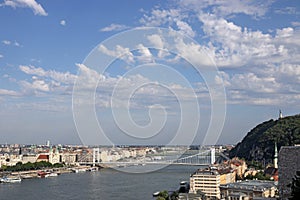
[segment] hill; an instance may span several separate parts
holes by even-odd
[[[271,119],[258,125],[249,132],[247,134],[242,141],[237,144],[229,153],[229,157],[236,157],[244,158],[249,161],[253,161],[252,160],[269,163],[273,162],[274,152],[274,145],[277,141],[278,152],[281,146],[291,146],[295,144],[300,144],[300,115],[286,117],[276,120]]]

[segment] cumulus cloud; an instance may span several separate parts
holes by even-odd
[[[151,43],[152,44],[156,47],[156,48],[161,49],[164,47],[164,42],[161,36],[157,34],[155,34],[147,36],[147,38]]]
[[[254,63],[259,64],[267,62],[278,63],[291,58],[298,60],[299,49],[292,46],[300,44],[299,35],[294,32],[293,28],[289,27],[277,30],[275,36],[257,31],[252,31],[249,29],[238,26],[233,23],[228,21],[223,18],[219,18],[211,14],[203,14],[199,16],[199,20],[203,23],[203,30],[206,35],[210,37],[215,49],[215,56],[218,66],[244,66],[245,64]]]
[[[229,74],[225,72],[220,73],[220,78],[225,84],[226,89],[227,93],[228,102],[233,104],[237,104],[266,105],[284,105],[288,104],[291,105],[298,106],[296,102],[300,100],[300,77],[300,64],[289,64],[283,63],[278,66],[276,65],[270,65],[263,68],[259,67],[254,67],[253,72],[242,72],[233,74]]]
[[[140,44],[135,48],[137,48],[139,55],[138,54],[137,58],[140,62],[149,63],[154,62],[154,59],[152,54],[149,49],[142,44]]]
[[[5,1],[1,4],[4,6],[9,6],[15,8],[19,7],[24,8],[29,8],[33,11],[35,15],[45,16],[49,15],[48,14],[44,9],[41,4],[38,3],[34,0],[3,0]]]
[[[124,60],[128,63],[130,63],[134,62],[134,57],[132,53],[129,49],[130,48],[123,47],[119,45],[116,46],[115,49],[111,50],[104,46],[105,45],[101,45],[103,44],[99,45],[98,50],[103,53],[110,56]]]
[[[26,81],[21,81],[20,83],[23,88],[25,92],[31,91],[38,92],[48,92],[50,91],[50,87],[49,83],[47,83],[43,80],[33,80],[31,83]]]
[[[68,84],[73,84],[75,80],[77,77],[76,75],[72,74],[69,72],[58,72],[54,70],[47,70],[47,71],[39,67],[37,67],[30,65],[28,66],[24,65],[20,65],[19,67],[21,71],[27,74],[33,75],[46,78],[50,78],[61,83]]]
[[[86,97],[86,92],[93,93],[96,91],[96,103],[98,107],[109,107],[111,106],[121,108],[128,108],[128,99],[132,108],[137,109],[144,109],[156,104],[160,103],[171,106],[171,104],[176,103],[176,98],[173,93],[180,95],[182,99],[187,102],[192,98],[195,98],[190,89],[180,84],[172,83],[171,82],[162,84],[158,81],[137,73],[124,76],[111,77],[111,76],[100,74],[94,70],[89,68],[83,64],[76,64],[79,69],[79,75],[76,81],[77,92],[75,96],[81,96]],[[113,100],[113,106],[111,103]]]
[[[178,20],[177,22],[176,20],[176,24],[180,32],[187,35],[187,36],[194,37],[196,34],[193,30],[191,26],[187,23],[183,21]]]
[[[61,20],[60,23],[61,24],[59,25],[66,26],[66,21],[65,20]]]
[[[253,30],[245,26],[237,24],[230,20],[239,16],[236,14],[242,14],[250,16],[255,20],[259,20],[264,17],[269,8],[271,1],[246,1],[234,0],[235,3],[223,1],[204,1],[200,3],[196,0],[182,0],[176,5],[169,9],[155,9],[148,13],[144,14],[140,21],[143,25],[150,26],[164,26],[170,29],[179,31],[187,35],[194,37],[200,37],[200,43],[188,43],[179,39],[173,42],[172,47],[164,40],[162,35],[152,35],[148,36],[149,42],[158,48],[175,49],[183,57],[200,65],[212,65],[211,58],[220,69],[220,76],[216,77],[216,83],[224,83],[230,103],[247,105],[251,104],[260,105],[280,105],[288,103],[295,106],[300,96],[299,76],[300,48],[300,33],[297,27],[299,23],[295,22],[291,23],[292,27],[288,26],[276,29],[266,33],[260,30]],[[294,8],[288,8],[289,14],[296,14]],[[199,23],[191,22],[196,16],[199,20]],[[199,30],[199,26],[201,30],[198,34],[195,30]],[[226,72],[231,69],[230,73]]]
[[[108,26],[101,29],[99,30],[102,32],[118,31],[119,31],[129,28],[128,26],[120,24],[115,24],[113,23]]]

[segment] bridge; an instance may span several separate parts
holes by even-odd
[[[147,155],[146,157],[133,159],[125,159],[114,161],[102,162],[100,158],[101,153],[99,148],[93,148],[93,152],[92,155],[87,155],[79,160],[79,164],[86,165],[91,165],[96,166],[94,165],[111,166],[121,166],[144,165],[190,165],[194,165],[198,166],[205,165],[205,166],[213,164],[222,160],[229,160],[229,158],[221,152],[216,151],[214,147],[199,150],[196,154],[183,154],[180,156],[178,155],[174,156],[174,155],[170,156],[166,155],[156,156]],[[93,159],[85,159],[89,156],[89,157]]]

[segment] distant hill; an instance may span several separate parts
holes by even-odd
[[[274,152],[274,143],[277,142],[278,152],[281,146],[290,146],[296,144],[300,144],[300,115],[299,115],[285,117],[277,120],[272,119],[268,121],[262,123],[258,125],[249,132],[247,134],[242,141],[237,144],[229,153],[229,157],[236,157],[244,158],[249,161],[254,160],[269,163],[273,162]]]

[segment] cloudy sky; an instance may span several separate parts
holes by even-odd
[[[300,113],[300,6],[297,1],[211,0],[151,1],[142,0],[122,1],[85,1],[3,0],[0,4],[0,143],[43,143],[47,140],[57,143],[77,144],[82,142],[87,143],[97,143],[99,127],[110,142],[118,144],[170,144],[172,139],[180,134],[175,143],[187,143],[201,144],[205,139],[207,143],[235,143],[241,140],[249,130],[259,123],[277,117],[280,108],[285,116]],[[161,27],[159,31],[149,32],[146,27]],[[104,64],[112,58],[112,63]]]

